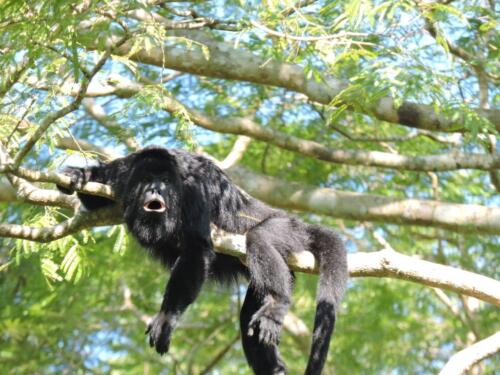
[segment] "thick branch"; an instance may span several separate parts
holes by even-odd
[[[462,294],[469,295],[496,305],[500,307],[500,282],[496,280],[480,275],[448,266],[442,265],[419,259],[415,257],[410,257],[388,249],[372,253],[357,253],[352,255],[350,259],[351,263],[350,272],[352,276],[390,277],[417,282],[421,283],[425,285],[450,290]]]
[[[500,208],[491,208],[478,205],[456,204],[437,201],[387,197],[378,195],[338,191],[283,181],[272,177],[257,174],[241,167],[232,167],[227,171],[233,180],[247,192],[271,205],[284,208],[317,213],[323,215],[356,220],[373,221],[410,225],[421,225],[439,227],[458,232],[469,232],[493,234],[500,234]],[[55,183],[66,187],[70,187],[70,179],[66,176],[60,174],[47,172],[39,172],[20,168],[14,173],[32,181]],[[113,195],[112,190],[107,186],[93,182],[85,185],[81,191],[86,193],[103,196],[112,199]],[[47,194],[55,194],[59,197],[63,195],[48,189]],[[4,171],[12,173],[8,166],[4,166]]]
[[[12,202],[18,199],[28,203],[39,205],[45,205],[69,208],[76,208],[79,204],[79,200],[74,196],[67,195],[54,190],[42,189],[28,182],[28,180],[34,182],[48,182],[58,184],[65,187],[70,187],[70,179],[65,175],[49,172],[43,172],[35,171],[24,168],[19,168],[15,171],[12,170],[12,160],[3,146],[0,141],[0,174],[5,173],[8,180],[0,179],[0,201],[5,201]],[[92,144],[88,142],[70,137],[57,137],[55,140],[56,147],[78,151],[86,151],[99,154],[102,160],[109,161],[121,156],[112,151]],[[109,186],[91,182],[85,185],[81,191],[87,193],[101,196],[113,199],[113,193]]]
[[[6,176],[11,186],[14,190],[16,197],[26,202],[41,205],[57,206],[62,207],[73,208],[78,205],[78,199],[75,197],[60,193],[56,191],[41,189],[25,180],[16,176],[11,173],[6,173]],[[0,167],[4,168],[12,165],[12,160],[0,141]]]
[[[13,224],[0,224],[0,237],[17,238],[44,243],[53,241],[82,230],[97,226],[112,225],[121,223],[121,215],[116,207],[88,212],[84,211],[80,211],[73,217],[54,226],[48,227],[35,227]]]
[[[68,208],[74,208],[78,206],[79,202],[75,196],[66,195],[54,190],[46,189],[42,189],[28,182],[16,177],[12,178],[17,181],[14,183],[17,198],[24,202],[42,206],[52,206]]]
[[[60,185],[66,187],[71,187],[71,181],[70,177],[60,174],[52,172],[45,172],[35,171],[20,167],[15,170],[12,160],[2,144],[0,142],[0,174],[5,174],[14,188],[16,196],[28,202],[40,205],[51,205],[70,208],[76,207],[79,203],[76,197],[63,194],[53,190],[42,189],[28,182],[48,182]],[[109,186],[93,182],[88,182],[80,191],[113,199],[114,195],[112,190]],[[59,146],[74,146],[78,147],[79,143],[73,139],[58,138],[57,142]]]
[[[323,77],[323,81],[318,82],[313,78],[309,78],[303,68],[298,65],[287,63],[261,57],[245,50],[234,48],[231,44],[215,40],[206,32],[189,30],[171,32],[171,34],[195,40],[205,45],[209,52],[208,57],[201,49],[197,49],[192,46],[167,46],[138,49],[134,47],[133,41],[127,42],[114,52],[121,56],[126,56],[135,61],[203,76],[244,81],[281,87],[304,94],[314,101],[328,105],[339,94],[348,87],[346,83],[330,77]],[[404,102],[397,107],[393,98],[385,97],[374,103],[367,103],[364,112],[381,120],[422,129],[446,131],[468,131],[464,127],[465,115],[446,116],[442,113],[437,113],[432,105],[425,105],[408,102]],[[476,111],[493,123],[497,130],[500,130],[500,110],[485,110],[477,109]],[[87,48],[92,49],[98,48],[96,44],[92,44],[83,38],[81,43],[86,43]],[[348,107],[359,108],[361,103],[350,102],[346,98]],[[112,45],[118,37],[114,36],[107,39],[104,44]]]
[[[378,252],[350,254],[348,260],[350,275],[356,277],[388,277],[406,280],[430,286],[437,287],[468,295],[496,305],[500,307],[500,282],[490,278],[469,272],[403,255],[391,250],[383,250]],[[90,228],[96,226],[117,224],[121,222],[121,216],[117,207],[88,212],[79,212],[75,217],[53,227],[37,228],[12,224],[0,224],[0,237],[20,238],[40,242],[48,242],[76,232],[85,228]],[[213,229],[212,236],[214,245],[219,252],[244,259],[246,252],[246,240],[244,235],[234,235]],[[288,258],[288,262],[292,270],[308,273],[317,273],[317,266],[314,256],[308,252],[302,252]]]
[[[367,253],[360,252],[348,255],[349,274],[353,277],[388,277],[411,281],[434,287],[445,289],[475,297],[500,307],[500,282],[490,278],[470,272],[404,255],[391,250],[386,249],[377,252]],[[215,229],[212,235],[214,244],[220,252],[237,257],[244,257],[246,253],[246,236],[229,234]],[[291,269],[295,271],[309,273],[317,273],[317,264],[313,255],[308,252],[301,252],[288,258],[288,263]]]
[[[20,167],[16,170],[12,170],[9,166],[1,165],[0,163],[0,173],[7,173],[15,175],[29,181],[36,182],[48,182],[70,188],[71,184],[71,177],[59,173],[36,171]],[[107,185],[94,182],[89,182],[79,191],[86,193],[112,199],[114,198],[114,194],[111,188]]]
[[[347,219],[370,221],[376,221],[408,225],[420,225],[438,227],[462,233],[470,232],[479,233],[500,234],[500,208],[491,208],[479,205],[446,203],[438,201],[388,197],[384,196],[340,191],[285,181],[255,173],[241,167],[234,167],[227,171],[232,179],[247,192],[271,205],[288,209],[292,209]]]
[[[439,375],[456,375],[463,374],[475,364],[482,360],[499,352],[500,352],[500,332],[498,332],[478,342],[469,347],[464,349],[453,355],[440,372]]]

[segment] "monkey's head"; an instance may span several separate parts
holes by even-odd
[[[180,224],[181,214],[180,204],[182,193],[182,187],[176,160],[165,148],[148,148],[131,155],[128,174],[123,189],[119,189],[119,199],[122,204],[124,217],[129,229],[143,246],[147,247],[168,241],[174,240]]]

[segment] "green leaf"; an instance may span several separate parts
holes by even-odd
[[[115,242],[113,246],[113,252],[118,254],[123,255],[128,245],[128,235],[126,230],[125,225],[118,225],[113,232],[117,231],[117,236]]]
[[[73,279],[77,270],[80,264],[80,258],[78,253],[79,249],[78,243],[76,243],[70,247],[65,256],[61,264],[61,269],[64,274],[64,278],[68,281],[74,280]]]
[[[41,259],[41,266],[42,272],[46,279],[56,281],[61,281],[64,279],[58,274],[59,268],[59,267],[54,261],[49,258],[45,258],[47,257]]]

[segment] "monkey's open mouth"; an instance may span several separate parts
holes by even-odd
[[[166,210],[166,206],[164,200],[161,198],[153,198],[155,199],[147,200],[143,207],[145,211],[152,212],[156,212],[160,213],[165,211]]]

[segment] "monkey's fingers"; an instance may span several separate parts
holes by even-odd
[[[155,346],[155,342],[154,339],[152,335],[150,335],[149,338],[149,343],[150,347],[154,347]]]

